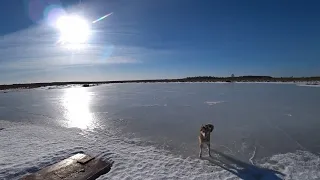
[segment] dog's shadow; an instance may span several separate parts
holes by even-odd
[[[214,152],[219,157],[207,157],[201,158],[207,160],[213,164],[220,167],[225,170],[226,170],[244,180],[281,180],[285,175],[282,173],[274,170],[263,168],[258,167],[241,161],[234,158],[218,151],[211,149],[211,152]],[[276,175],[280,175],[282,177],[280,177]]]

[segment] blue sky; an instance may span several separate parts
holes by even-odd
[[[2,0],[0,7],[0,56],[0,84],[7,83],[61,81],[141,79],[164,78],[172,78],[201,75],[228,76],[233,73],[237,75],[305,76],[313,76],[320,75],[320,10],[320,2],[315,0],[302,1],[266,0],[224,0],[218,1],[208,0],[82,0],[81,4],[76,0],[61,1],[57,0]],[[92,33],[86,47],[80,50],[71,50],[56,44],[59,37],[58,32],[49,24],[54,17],[50,13],[53,8],[63,8],[66,12],[79,14],[88,20],[92,21],[106,14],[113,12],[111,16],[92,25]]]

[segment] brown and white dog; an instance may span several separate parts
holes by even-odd
[[[205,124],[207,125],[202,125],[200,129],[199,141],[199,145],[200,149],[199,155],[200,159],[202,156],[202,152],[203,144],[206,144],[208,149],[209,155],[210,156],[211,156],[210,149],[210,135],[214,128],[215,127],[211,124]]]

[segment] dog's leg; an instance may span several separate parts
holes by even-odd
[[[207,146],[209,155],[211,158],[211,156],[210,143],[207,144]]]
[[[199,156],[200,159],[202,156],[202,150],[203,146],[201,142],[199,146],[200,147]]]

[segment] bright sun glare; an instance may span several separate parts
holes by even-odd
[[[68,121],[67,122],[67,126],[71,127],[75,127],[83,129],[89,129],[94,128],[94,118],[90,110],[90,108],[91,96],[93,95],[84,88],[70,88],[65,90],[65,92],[64,96],[62,100],[62,105],[64,106],[65,110],[65,117]]]
[[[90,34],[90,24],[84,19],[79,16],[75,15],[68,15],[66,16],[61,16],[57,21],[56,26],[58,29],[60,33],[60,40],[59,40],[62,44],[67,43],[77,45],[85,43],[88,39]]]

